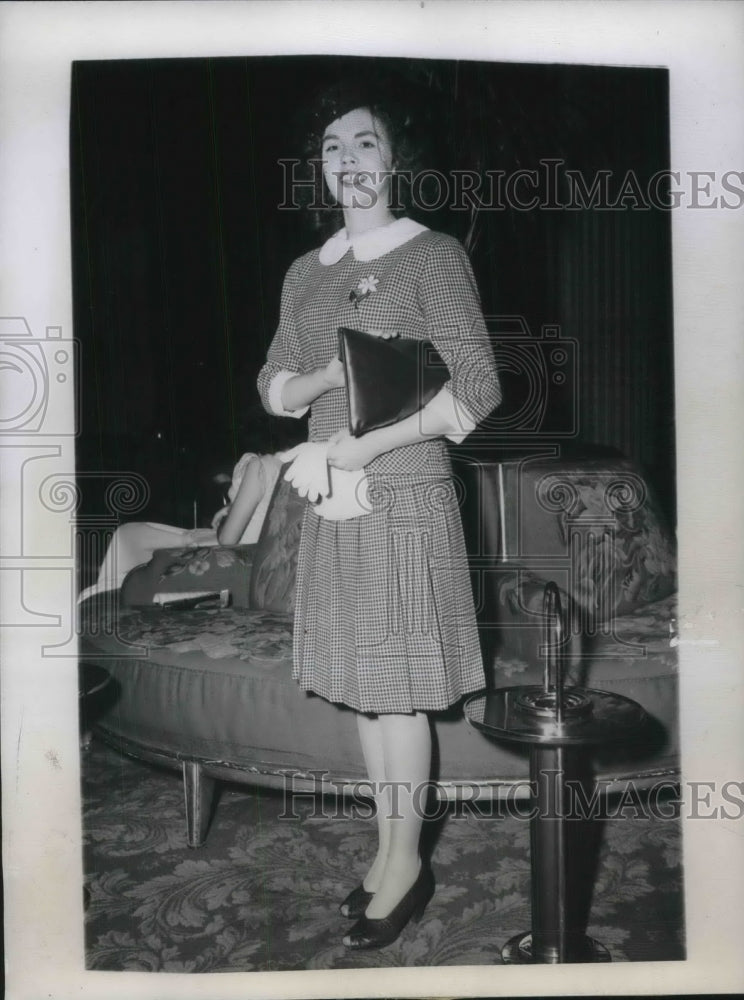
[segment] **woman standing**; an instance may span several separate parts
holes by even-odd
[[[322,495],[319,504],[307,503],[299,555],[294,640],[294,674],[303,688],[356,709],[363,753],[375,795],[379,847],[364,880],[341,905],[343,916],[358,918],[343,941],[348,948],[381,947],[394,941],[410,918],[421,913],[435,890],[431,871],[421,862],[422,791],[431,777],[431,740],[428,712],[444,709],[485,684],[462,530],[444,438],[460,442],[500,401],[499,384],[470,265],[460,243],[404,217],[396,218],[392,210],[392,179],[400,166],[404,140],[392,115],[373,102],[349,95],[326,110],[319,151],[326,190],[343,211],[344,227],[320,248],[295,260],[285,279],[279,326],[257,381],[265,407],[274,414],[302,416],[310,408],[309,443],[295,449],[295,466],[288,474],[303,493]],[[451,376],[440,393],[417,414],[357,438],[349,436],[343,370],[337,355],[337,328],[342,325],[373,333],[432,340]]]

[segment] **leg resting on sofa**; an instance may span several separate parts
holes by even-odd
[[[187,838],[188,846],[194,848],[202,846],[205,842],[212,806],[215,780],[207,776],[203,772],[201,764],[195,762],[183,761],[183,772],[187,825]]]

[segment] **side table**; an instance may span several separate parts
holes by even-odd
[[[475,727],[489,736],[530,745],[531,828],[531,931],[512,937],[501,951],[504,963],[610,962],[609,952],[598,942],[586,936],[582,929],[571,925],[570,895],[577,887],[569,885],[567,841],[569,829],[575,830],[580,820],[571,816],[572,792],[579,780],[582,754],[587,747],[623,739],[646,724],[649,718],[639,704],[625,697],[597,690],[574,687],[564,689],[561,650],[565,642],[565,627],[558,589],[553,582],[546,585],[543,605],[545,670],[543,686],[509,687],[470,697],[465,704],[465,717]]]

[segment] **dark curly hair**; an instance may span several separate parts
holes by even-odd
[[[423,144],[414,127],[415,116],[413,108],[396,93],[392,82],[344,82],[328,85],[315,94],[310,104],[305,106],[301,113],[305,136],[302,152],[303,161],[295,176],[304,181],[312,180],[312,186],[299,186],[298,194],[300,202],[307,210],[314,228],[324,232],[332,231],[342,226],[342,212],[325,191],[320,157],[323,134],[329,124],[355,109],[366,108],[384,128],[391,142],[395,171],[402,182],[396,185],[394,202],[391,208],[395,214],[409,209],[410,184],[404,181],[420,170],[423,156]]]

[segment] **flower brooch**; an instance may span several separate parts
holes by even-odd
[[[373,275],[369,276],[360,280],[356,288],[351,291],[349,295],[349,301],[353,302],[355,308],[358,310],[361,301],[377,290],[377,286],[379,283],[379,279]]]

